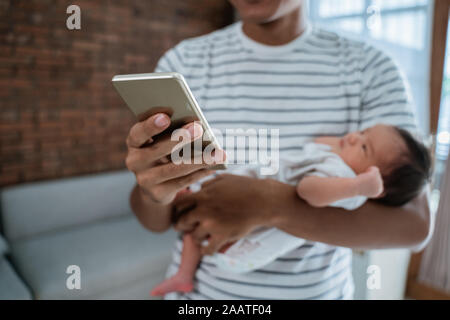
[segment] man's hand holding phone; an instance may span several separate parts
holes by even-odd
[[[215,172],[208,169],[211,165],[211,159],[204,159],[202,155],[202,161],[194,161],[190,163],[175,164],[169,160],[174,147],[182,147],[179,141],[172,141],[170,134],[164,135],[159,139],[155,140],[154,137],[162,133],[169,127],[171,122],[169,116],[163,113],[159,113],[135,124],[130,130],[126,141],[128,149],[128,154],[126,158],[126,165],[129,170],[135,173],[137,182],[142,193],[149,197],[155,202],[163,205],[171,203],[175,198],[177,192],[184,189],[193,183]],[[181,127],[189,132],[191,140],[184,143],[187,144],[195,140],[203,138],[203,130],[200,124],[195,122],[191,122]],[[212,156],[215,164],[225,163],[225,153],[221,150],[215,150]]]

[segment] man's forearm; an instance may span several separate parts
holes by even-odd
[[[151,200],[151,198],[147,196],[143,193],[138,185],[136,185],[133,190],[130,196],[130,204],[132,209],[143,226],[152,231],[157,232],[163,232],[167,230],[171,225],[171,213],[169,205],[162,205],[155,202]]]
[[[269,226],[276,227],[293,235],[310,240],[341,246],[362,249],[376,249],[406,247],[414,247],[422,243],[429,233],[430,217],[428,203],[425,193],[410,203],[402,207],[388,207],[370,201],[357,210],[349,212],[342,209],[329,207],[323,208],[313,208],[297,196],[295,187],[277,182],[271,182],[277,185],[271,188],[272,196],[269,212],[267,218]]]

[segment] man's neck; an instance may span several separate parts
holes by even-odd
[[[255,41],[266,45],[270,45],[274,46],[287,44],[298,37],[305,31],[307,23],[307,19],[301,7],[292,12],[275,20],[265,23],[260,24],[247,22],[243,21],[243,31],[247,36]]]

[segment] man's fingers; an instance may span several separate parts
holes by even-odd
[[[151,144],[147,148],[130,147],[126,160],[126,164],[129,170],[136,172],[140,171],[156,163],[162,163],[167,162],[167,156],[171,154],[175,146],[180,149],[185,145],[191,143],[191,141],[199,138],[203,135],[203,130],[200,124],[196,123],[191,123],[183,127],[187,131],[180,131],[190,135],[188,137],[184,138],[182,142],[172,140],[170,135],[163,137],[157,143]],[[144,138],[149,137],[146,135],[142,135],[140,140],[134,140],[136,142],[128,142],[133,141],[131,132],[127,141],[128,145],[132,144],[137,145],[141,142],[140,146],[146,142],[151,142],[153,138],[147,138],[144,142]]]
[[[194,241],[199,245],[201,245],[201,243],[209,237],[209,232],[200,224],[190,233]]]
[[[205,160],[205,162],[212,164],[222,164],[226,162],[226,154],[224,150],[220,149],[214,149],[213,152],[204,152],[203,156]]]
[[[128,146],[132,148],[138,148],[148,142],[152,142],[152,137],[162,132],[168,127],[170,123],[170,119],[168,115],[162,113],[158,113],[147,119],[139,122],[134,125],[131,129],[126,141]]]
[[[195,202],[190,201],[186,201],[176,207],[174,205],[174,211],[172,214],[172,219],[175,223],[174,228],[178,231],[190,232],[194,230],[194,228],[198,225],[199,221],[197,214],[198,213],[195,207]],[[186,195],[188,196],[183,197],[183,200],[186,200],[186,198],[190,198],[196,194]],[[187,211],[190,214],[186,214]]]
[[[181,216],[180,216],[177,222],[174,227],[176,231],[189,232],[193,231],[198,224],[198,220],[194,218],[191,214],[185,214]]]
[[[184,188],[177,192],[175,199],[179,199],[187,195],[192,193],[192,191],[187,187],[188,188]]]
[[[175,147],[179,150],[193,141],[198,139],[202,137],[203,133],[203,129],[201,125],[197,122],[193,122],[188,124],[177,130],[173,133],[165,137],[156,143],[152,144],[147,148],[151,154],[151,158],[157,159],[161,158],[165,156],[171,155]],[[180,142],[180,137],[182,139]]]
[[[177,165],[171,162],[166,164],[160,165],[147,170],[146,172],[142,172],[142,175],[148,175],[148,179],[150,179],[153,184],[160,184],[175,179],[184,177],[189,175],[195,172],[203,169],[207,169],[210,165],[205,163],[197,164],[181,164]],[[183,186],[176,183],[177,185],[177,189]]]
[[[192,173],[188,175],[173,179],[162,183],[157,187],[161,189],[161,192],[167,193],[172,192],[177,192],[206,177],[216,172],[212,170],[203,169]]]
[[[171,135],[169,139],[171,143],[171,147],[167,150],[167,154],[170,154],[175,146],[178,149],[186,145],[192,143],[190,142],[202,137],[204,132],[202,126],[198,121],[194,121],[185,125],[181,128],[174,130]],[[180,137],[182,139],[180,142]]]
[[[129,148],[128,154],[125,161],[128,169],[136,173],[141,171],[144,169],[152,166],[152,164],[155,165],[161,164],[164,162],[163,158],[158,159],[154,154],[149,148]]]
[[[216,236],[212,235],[208,240],[208,242],[207,246],[202,246],[201,249],[202,254],[207,255],[211,255],[218,251],[219,249],[227,243],[227,241],[223,238]]]
[[[220,175],[217,175],[212,179],[206,181],[201,184],[202,188],[203,189],[213,184],[219,180],[222,179],[222,175],[218,174]]]

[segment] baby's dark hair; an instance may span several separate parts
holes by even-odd
[[[406,146],[406,151],[402,154],[400,164],[395,166],[385,175],[383,173],[384,191],[384,196],[375,200],[383,204],[393,206],[400,206],[408,202],[417,196],[421,191],[424,185],[430,180],[431,172],[431,156],[426,146],[417,140],[407,131],[397,127],[393,127],[402,139]]]

